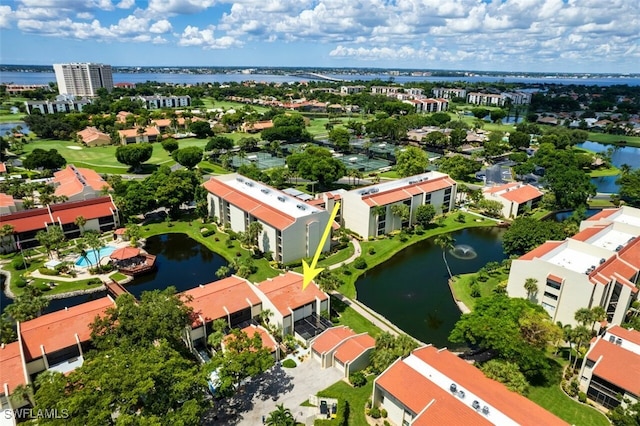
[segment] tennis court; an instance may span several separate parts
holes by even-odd
[[[371,171],[378,170],[382,168],[389,167],[391,164],[391,162],[383,159],[373,158],[369,158],[365,155],[359,154],[347,154],[336,158],[343,162],[348,169],[354,169],[366,172]]]
[[[236,155],[232,158],[232,165],[237,168],[244,164],[252,164],[256,165],[259,169],[263,170],[272,168],[276,167],[280,167],[285,165],[285,158],[275,157],[268,153],[262,152],[257,152],[255,153],[250,153],[243,157]]]

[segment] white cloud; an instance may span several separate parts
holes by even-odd
[[[149,0],[148,8],[148,12],[154,16],[180,15],[183,14],[193,14],[201,12],[215,4],[216,0]]]
[[[120,2],[116,4],[116,7],[122,9],[128,9],[132,8],[135,4],[135,0],[121,0]]]
[[[86,12],[81,12],[76,15],[78,19],[88,20],[94,18],[94,15],[92,13]]]
[[[168,20],[164,19],[159,21],[158,21],[151,25],[149,29],[150,32],[158,34],[166,33],[172,31],[172,26],[171,24]]]
[[[0,5],[0,28],[10,28],[10,23],[12,19],[13,12],[10,6],[6,6]]]
[[[206,49],[227,49],[233,47],[237,47],[242,46],[240,42],[232,37],[228,36],[224,36],[216,38],[214,35],[214,27],[210,26],[201,30],[197,27],[193,26],[187,26],[181,35],[178,44],[182,46],[200,46]]]

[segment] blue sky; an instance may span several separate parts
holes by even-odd
[[[513,71],[621,73],[640,72],[640,10],[636,0],[236,0],[2,0],[0,7],[0,61],[5,64],[50,64],[60,62],[102,62],[114,65],[219,66],[292,66],[496,70]]]

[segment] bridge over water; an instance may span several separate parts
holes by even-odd
[[[321,80],[337,82],[342,82],[347,81],[347,80],[331,77],[323,74],[312,72],[297,72],[289,74],[293,76],[306,78],[316,80]]]

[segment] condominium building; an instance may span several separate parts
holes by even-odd
[[[349,95],[359,93],[366,89],[366,87],[361,85],[356,85],[358,86],[341,86],[340,89],[340,93],[343,95]]]
[[[527,208],[532,209],[537,207],[544,194],[537,188],[531,185],[518,182],[514,182],[482,189],[483,195],[485,199],[492,201],[497,201],[502,204],[502,216],[506,218],[515,218]]]
[[[157,95],[153,96],[140,96],[130,98],[133,100],[139,100],[143,102],[144,108],[149,109],[174,108],[187,107],[191,105],[191,100],[190,96],[186,95],[182,96],[164,96]]]
[[[98,89],[103,88],[110,92],[113,88],[113,84],[112,69],[110,65],[91,63],[69,63],[67,64],[54,64],[53,66],[56,77],[59,93],[65,95],[70,95],[82,97],[87,96],[91,97],[96,96]]]
[[[372,401],[373,405],[387,411],[389,420],[395,425],[418,426],[439,424],[446,425],[565,425],[565,422],[523,396],[509,390],[503,384],[488,378],[477,368],[445,349],[440,350],[430,345],[414,350],[406,359],[399,359],[380,375],[374,382]]]
[[[220,223],[236,232],[246,232],[252,222],[262,223],[262,231],[258,239],[258,247],[264,252],[271,252],[274,259],[281,263],[288,263],[304,257],[310,257],[314,255],[329,220],[329,211],[311,205],[297,198],[262,183],[235,173],[213,177],[203,185],[208,191],[208,204],[209,216],[217,218]],[[328,251],[331,242],[327,239],[322,247],[322,251]]]
[[[554,322],[576,325],[574,314],[579,309],[600,306],[606,309],[608,323],[620,324],[632,302],[638,299],[638,289],[640,262],[640,209],[626,207],[605,210],[581,224],[581,231],[572,237],[562,241],[548,241],[537,248],[512,261],[507,288],[508,296],[527,298],[544,307]],[[538,281],[538,291],[533,294],[525,290],[524,284],[529,277]]]
[[[68,201],[80,201],[95,198],[101,195],[104,190],[111,190],[110,185],[96,172],[92,169],[80,168],[75,167],[73,164],[68,164],[65,169],[58,171],[54,173],[53,183],[55,187],[54,195],[67,197]]]
[[[415,109],[415,113],[429,113],[445,111],[448,109],[448,100],[441,98],[437,99],[431,98],[425,99],[411,99],[403,100],[403,102],[412,105]]]
[[[27,114],[31,114],[36,110],[43,114],[67,113],[74,112],[81,112],[85,106],[92,103],[90,99],[82,98],[84,99],[75,99],[72,97],[59,95],[55,101],[26,101],[24,102]]]
[[[583,362],[580,374],[580,389],[587,394],[588,398],[608,409],[613,409],[621,404],[627,406],[640,402],[640,331],[625,329],[619,326],[612,326],[602,335],[598,337],[592,342]]]
[[[438,213],[448,212],[454,207],[457,183],[447,175],[439,172],[432,171],[425,173],[344,192],[340,195],[343,201],[342,210],[342,220],[345,227],[366,238],[386,234],[414,223],[416,211],[419,205],[429,204],[433,205]],[[408,220],[403,223],[403,219],[392,212],[393,205],[407,205],[410,213]]]
[[[433,88],[432,91],[433,96],[437,98],[451,99],[454,98],[466,98],[467,93],[465,89],[453,88]]]
[[[466,96],[467,103],[479,105],[496,106],[504,106],[507,102],[508,99],[512,105],[525,105],[531,103],[531,93],[519,92],[505,92],[498,94],[471,92]]]

